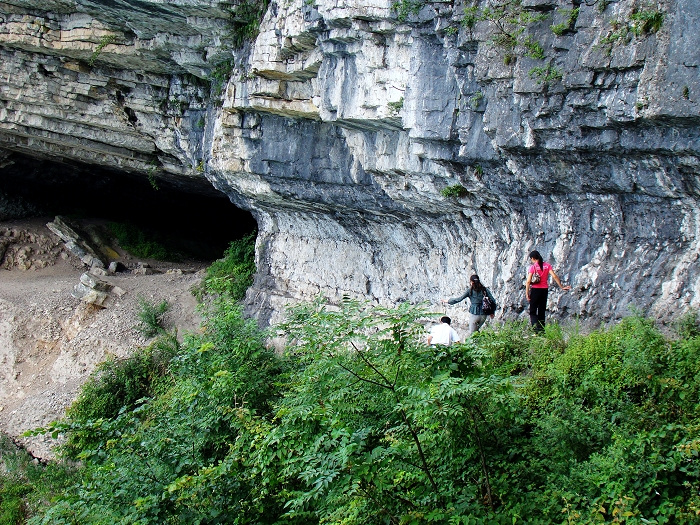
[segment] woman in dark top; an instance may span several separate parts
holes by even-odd
[[[485,295],[489,298],[494,307],[497,308],[496,302],[491,293],[481,282],[477,274],[470,276],[470,288],[464,294],[459,297],[446,300],[443,299],[442,303],[455,304],[467,298],[470,300],[469,315],[469,335],[479,330],[485,321],[487,316],[483,311],[483,299]],[[490,317],[494,317],[493,312]]]
[[[526,285],[526,297],[530,304],[529,311],[531,324],[536,332],[540,333],[544,331],[545,321],[545,312],[547,304],[548,292],[548,279],[550,274],[559,287],[563,290],[570,290],[571,286],[563,286],[559,278],[553,270],[551,265],[543,261],[542,257],[538,251],[532,251],[529,255],[532,264],[528,270],[528,275]]]

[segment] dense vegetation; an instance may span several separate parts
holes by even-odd
[[[137,351],[130,360],[105,363],[64,418],[46,430],[65,435],[64,458],[81,462],[70,483],[54,483],[55,498],[37,495],[42,478],[22,476],[11,470],[2,480],[2,512],[11,504],[23,511],[0,523],[22,523],[27,513],[31,524],[407,524],[698,523],[700,519],[700,333],[695,315],[682,318],[673,337],[664,335],[649,320],[633,315],[613,327],[586,334],[552,325],[543,336],[532,336],[524,323],[510,323],[480,332],[466,343],[446,348],[426,347],[423,322],[430,317],[422,307],[404,304],[396,308],[373,307],[349,299],[334,308],[321,299],[289,309],[288,322],[276,329],[287,341],[285,353],[274,353],[254,323],[244,319],[237,301],[216,278],[216,295],[204,294],[205,330],[179,342],[170,334],[161,334],[150,347]],[[240,246],[228,250],[231,258],[250,253]],[[42,474],[55,481],[57,465]],[[240,260],[223,266],[250,269]],[[4,490],[11,475],[19,488]]]

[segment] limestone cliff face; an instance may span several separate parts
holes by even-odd
[[[550,307],[557,316],[607,320],[627,314],[629,305],[661,318],[700,305],[700,105],[700,15],[691,0],[663,1],[651,5],[630,0],[571,3],[560,0],[523,0],[522,4],[453,2],[296,0],[271,3],[255,42],[233,57],[236,65],[219,101],[210,98],[211,67],[227,53],[226,1],[53,1],[38,10],[26,0],[1,3],[0,147],[9,155],[14,151],[106,165],[189,184],[206,179],[237,205],[252,210],[258,222],[258,277],[247,301],[263,321],[277,321],[285,303],[322,293],[335,300],[346,294],[389,304],[405,301],[438,303],[440,298],[460,294],[475,271],[493,291],[508,318],[523,315],[526,253],[537,248],[573,288],[572,293],[551,292]],[[448,312],[463,321],[465,309],[453,307]],[[450,187],[457,196],[442,195]]]

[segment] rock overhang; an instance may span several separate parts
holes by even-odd
[[[634,303],[651,312],[664,303],[680,311],[699,303],[695,289],[697,240],[698,134],[697,71],[688,66],[692,48],[670,37],[675,31],[688,32],[687,1],[669,3],[661,31],[615,41],[606,25],[611,16],[626,24],[633,4],[623,1],[598,12],[596,6],[578,6],[577,16],[559,36],[550,29],[567,5],[556,1],[532,7],[552,17],[529,26],[526,34],[548,47],[545,59],[526,56],[526,48],[513,49],[514,57],[494,43],[487,18],[468,29],[460,25],[460,5],[428,4],[402,23],[387,1],[367,5],[294,2],[272,5],[262,23],[259,37],[243,54],[226,53],[235,64],[219,107],[204,86],[186,82],[185,70],[204,77],[222,37],[224,3],[210,2],[196,14],[190,1],[164,4],[142,1],[134,14],[136,21],[149,9],[167,9],[175,18],[210,17],[177,35],[154,36],[160,23],[129,32],[138,53],[118,53],[117,42],[91,32],[81,59],[58,57],[4,44],[11,54],[27,53],[27,61],[89,61],[102,43],[93,66],[53,80],[68,93],[63,106],[94,112],[93,127],[106,135],[99,141],[67,131],[65,145],[48,125],[62,117],[33,114],[34,129],[17,121],[23,107],[14,105],[5,115],[3,136],[26,142],[25,150],[49,144],[97,163],[109,161],[122,169],[181,180],[206,180],[254,213],[260,225],[259,276],[252,294],[275,306],[253,306],[270,319],[280,316],[280,303],[322,292],[337,298],[348,292],[380,302],[436,300],[476,271],[499,292],[507,316],[520,316],[526,309],[522,296],[523,254],[536,245],[575,286],[575,295],[554,298],[552,308],[590,318],[625,316],[624,303]],[[114,25],[125,2],[76,2],[85,14],[96,17],[102,3],[110,14],[98,22]],[[30,93],[15,86],[17,100],[27,99],[26,115],[32,114]],[[348,255],[338,262],[325,257],[340,248]],[[443,189],[461,186],[458,198],[442,195]],[[649,267],[665,282],[664,287],[650,281]],[[187,58],[194,49],[205,52],[198,58]]]

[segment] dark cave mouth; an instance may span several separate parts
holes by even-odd
[[[164,259],[212,261],[221,257],[232,241],[245,237],[257,229],[257,224],[250,212],[238,208],[223,194],[214,189],[204,177],[175,184],[169,181],[115,171],[102,167],[65,163],[11,154],[0,168],[0,222],[41,217],[49,220],[58,215],[79,221],[86,220],[104,223],[112,234],[117,230],[159,247]]]

